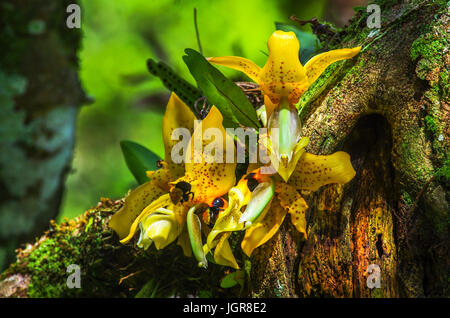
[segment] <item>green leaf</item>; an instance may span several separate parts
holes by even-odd
[[[227,275],[221,280],[220,287],[223,288],[230,288],[236,286],[238,283],[242,288],[244,284],[245,272],[242,270],[238,270],[236,271],[231,273]]]
[[[147,59],[147,67],[150,73],[155,76],[159,77],[165,87],[171,91],[176,93],[179,98],[192,110],[194,114],[198,115],[194,105],[197,100],[202,97],[202,92],[198,89],[182,78],[175,73],[168,65],[163,62],[156,62],[151,59]]]
[[[152,298],[163,297],[160,295],[156,295],[159,290],[160,281],[159,281],[155,283],[155,279],[153,278],[147,282],[135,296],[135,298]]]
[[[212,298],[212,292],[207,290],[200,290],[198,294],[198,297],[201,298]]]
[[[320,42],[316,35],[308,32],[303,31],[292,25],[275,22],[276,29],[286,32],[293,31],[300,43],[299,59],[303,66],[308,60],[313,57],[320,47]]]
[[[155,170],[157,167],[157,161],[161,159],[150,150],[139,144],[128,140],[124,140],[120,142],[121,149],[127,165],[131,173],[132,173],[139,184],[142,184],[150,180],[148,178],[146,175],[146,170]]]
[[[254,108],[240,88],[233,82],[226,77],[217,69],[213,66],[198,52],[192,49],[186,49],[185,52],[188,55],[183,56],[183,59],[209,103],[215,105],[220,111],[224,117],[224,127],[238,127],[240,124],[248,127],[259,128],[260,125]]]

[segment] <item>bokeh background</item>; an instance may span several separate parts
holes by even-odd
[[[182,60],[185,48],[198,48],[194,24],[194,7],[197,11],[197,23],[204,56],[238,55],[251,59],[262,66],[266,58],[266,41],[275,28],[275,22],[290,23],[289,17],[294,14],[300,19],[306,20],[316,17],[332,22],[338,26],[343,26],[353,15],[353,7],[366,4],[365,0],[317,0],[313,1],[291,0],[266,1],[254,0],[222,0],[218,1],[196,0],[160,0],[156,1],[140,0],[114,1],[106,0],[82,0],[81,4],[83,40],[79,56],[81,67],[80,75],[84,89],[93,98],[93,103],[82,107],[78,119],[73,165],[66,184],[66,190],[58,221],[76,216],[97,203],[100,197],[120,198],[136,184],[123,159],[119,144],[120,140],[130,140],[140,143],[159,155],[164,154],[161,136],[162,116],[169,94],[157,78],[150,75],[146,68],[146,59],[151,58],[164,61],[190,82],[194,82]],[[240,73],[220,68],[225,74],[237,80],[247,80]]]

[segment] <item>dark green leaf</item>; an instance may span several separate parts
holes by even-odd
[[[315,54],[320,47],[320,42],[316,35],[308,32],[303,31],[292,25],[275,22],[276,29],[286,32],[293,31],[300,43],[299,59],[303,66],[308,60],[315,55]]]
[[[244,283],[245,273],[243,270],[238,270],[236,271],[231,273],[227,275],[221,280],[220,287],[223,288],[230,288],[235,286],[238,284],[242,287]]]
[[[212,298],[212,292],[207,290],[200,290],[198,294],[198,297],[201,298]]]
[[[139,184],[143,184],[149,180],[146,175],[146,170],[155,170],[157,167],[156,162],[161,159],[150,150],[141,145],[131,141],[124,140],[120,142],[121,149],[125,159],[127,165],[129,169]]]
[[[135,296],[135,298],[153,298],[153,296],[155,292],[157,289],[157,283],[155,288],[155,286],[154,279],[150,279],[141,289]]]
[[[254,108],[240,88],[233,82],[226,77],[217,69],[213,66],[198,52],[192,49],[186,49],[183,58],[191,73],[195,79],[199,87],[210,103],[216,106],[220,111],[224,117],[224,126],[227,127],[231,126],[238,127],[238,124],[259,129],[260,125]]]
[[[202,97],[202,92],[198,89],[185,80],[179,76],[166,64],[162,62],[158,62],[158,63],[151,59],[147,59],[147,67],[150,73],[155,76],[159,77],[165,87],[171,91],[176,93],[179,98],[192,110],[194,114],[198,117],[198,113],[195,109],[194,105],[197,100]]]

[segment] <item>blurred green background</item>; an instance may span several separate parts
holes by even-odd
[[[65,198],[57,221],[75,217],[96,204],[102,196],[117,199],[123,197],[129,189],[136,186],[133,176],[128,170],[122,156],[119,141],[126,139],[140,143],[161,156],[164,152],[161,134],[162,116],[169,94],[157,78],[151,76],[146,69],[146,59],[151,58],[164,61],[186,79],[194,82],[182,60],[185,48],[198,49],[194,25],[193,11],[196,7],[199,32],[204,56],[239,55],[250,59],[262,66],[266,59],[266,41],[275,28],[275,22],[289,23],[289,16],[294,14],[301,19],[329,16],[327,1],[290,1],[224,0],[216,1],[198,0],[194,1],[166,0],[151,1],[143,0],[112,1],[107,0],[85,0],[81,2],[83,38],[82,48],[79,54],[82,84],[87,93],[96,101],[81,108],[78,119],[73,168],[67,180]],[[240,73],[221,68],[224,73],[234,79],[246,80]]]

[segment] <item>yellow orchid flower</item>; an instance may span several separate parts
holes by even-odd
[[[267,44],[269,52],[268,58],[263,68],[261,68],[253,62],[245,58],[232,56],[218,57],[207,58],[209,62],[238,70],[244,73],[258,84],[265,98],[265,104],[268,119],[280,102],[282,97],[287,97],[290,105],[296,104],[301,96],[329,65],[337,61],[351,58],[360,52],[361,47],[340,49],[328,51],[317,55],[312,58],[303,66],[300,62],[298,55],[300,47],[299,42],[294,32],[286,32],[277,30],[270,37]]]
[[[311,59],[303,66],[300,62],[298,55],[300,47],[299,42],[294,32],[275,31],[270,37],[267,44],[270,53],[263,69],[250,60],[241,57],[229,56],[208,58],[211,63],[232,68],[243,72],[258,84],[264,97],[266,116],[268,123],[270,143],[268,148],[272,154],[271,159],[277,171],[284,180],[288,180],[298,161],[301,154],[303,142],[300,138],[300,123],[295,105],[302,95],[329,65],[337,61],[351,58],[360,52],[361,47],[334,50],[319,54]]]
[[[268,241],[276,233],[288,212],[291,216],[291,221],[298,231],[302,233],[306,239],[306,221],[305,214],[308,207],[298,190],[306,190],[315,191],[320,187],[325,185],[334,183],[343,184],[350,182],[356,174],[351,163],[349,155],[341,150],[330,155],[315,155],[308,153],[303,153],[296,166],[288,183],[280,181],[276,183],[275,196],[271,208],[263,219],[259,222],[255,224],[246,231],[241,247],[246,254],[250,256],[254,249]]]
[[[227,163],[225,159],[227,147],[232,147],[234,153],[234,141],[232,137],[228,135],[222,123],[223,117],[219,110],[213,106],[206,117],[202,121],[201,125],[195,129],[186,152],[185,167],[185,175],[172,183],[172,187],[179,182],[186,182],[190,184],[195,195],[191,201],[195,203],[205,203],[210,205],[214,199],[227,193],[230,188],[234,185],[236,164],[235,160],[231,163]]]
[[[241,216],[240,209],[245,205],[247,205],[251,197],[251,193],[247,189],[248,180],[241,180],[236,186],[230,189],[228,196],[229,201],[226,209],[220,213],[215,223],[213,228],[209,233],[207,237],[207,242],[203,248],[204,252],[208,253],[211,249],[215,248],[214,255],[214,259],[216,263],[232,267],[236,269],[240,269],[228,243],[228,239],[232,232],[243,229],[243,224],[239,224],[239,220]]]
[[[208,208],[216,198],[226,194],[235,182],[235,163],[224,163],[216,155],[226,156],[226,146],[234,145],[232,138],[228,136],[222,124],[223,118],[218,109],[214,105],[208,114],[198,125],[194,125],[195,117],[189,109],[176,95],[172,93],[163,120],[163,136],[165,148],[165,160],[162,164],[162,169],[148,173],[151,180],[130,193],[125,200],[124,207],[113,216],[109,225],[118,233],[122,243],[127,243],[140,228],[139,247],[148,248],[153,241],[157,249],[162,249],[172,242],[178,237],[178,243],[183,248],[184,254],[189,256],[192,250],[201,267],[206,267],[207,263],[202,250],[199,213]],[[188,143],[183,163],[175,163],[172,158],[176,143],[170,138],[175,128],[187,128],[189,132],[193,131]]]
[[[306,239],[306,221],[305,214],[308,207],[305,201],[298,191],[303,190],[316,191],[319,187],[333,183],[345,184],[351,180],[356,173],[351,164],[349,155],[341,150],[333,154],[324,156],[302,153],[297,165],[288,183],[269,175],[261,174],[261,168],[249,172],[229,192],[229,206],[220,216],[207,238],[207,249],[215,248],[215,254],[223,254],[218,243],[219,239],[233,231],[246,230],[241,246],[244,253],[250,256],[254,249],[268,241],[278,230],[288,212],[291,216],[291,221],[298,231],[304,234]],[[227,250],[227,259],[235,260],[230,256]]]
[[[192,135],[194,127],[195,116],[184,102],[182,102],[176,94],[172,93],[167,105],[163,119],[162,132],[165,151],[165,161],[161,162],[162,168],[155,171],[148,171],[147,175],[151,179],[129,193],[125,199],[124,206],[116,213],[111,218],[109,225],[118,235],[121,240],[128,235],[132,223],[144,208],[169,190],[169,183],[184,175],[184,164],[174,164],[171,158],[171,151],[175,143],[171,137],[173,130],[180,127],[185,127]]]
[[[207,238],[207,242],[204,247],[205,252],[215,248],[214,257],[217,263],[218,259],[225,260],[224,264],[238,269],[239,268],[231,250],[228,246],[224,246],[220,243],[227,239],[233,231],[242,230],[251,226],[253,222],[258,222],[259,219],[263,218],[269,207],[275,190],[275,182],[271,176],[260,174],[259,169],[251,170],[255,167],[249,167],[248,172],[238,183],[235,187],[231,188],[228,194],[229,203],[227,208],[219,216]],[[241,211],[245,206],[245,212]]]

